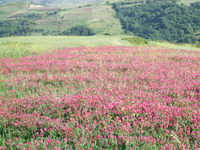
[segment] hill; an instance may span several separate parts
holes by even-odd
[[[57,18],[56,14],[58,13],[59,9],[59,8],[41,5],[33,4],[35,3],[25,2],[15,2],[17,3],[13,3],[5,4],[0,6],[0,35],[1,37],[5,36],[22,35],[31,35],[43,32],[46,29],[42,28],[38,28],[37,26],[41,24],[40,21],[43,20],[49,20],[50,26],[51,26],[53,30],[56,23],[57,24],[56,18]],[[48,29],[48,26],[44,27]]]
[[[199,134],[194,134],[199,131],[200,113],[199,109],[200,93],[200,85],[199,81],[200,77],[200,52],[152,46],[134,46],[126,41],[122,40],[122,36],[107,36],[79,37],[62,36],[46,37],[9,37],[0,39],[0,84],[0,118],[1,122],[0,127],[0,146],[7,150],[14,149],[78,149],[117,149],[122,150],[129,149],[179,149],[183,150],[188,149],[199,149]],[[44,47],[48,47],[54,44],[61,46],[65,45],[69,47],[55,50],[51,49],[47,51]]]
[[[138,6],[128,6],[124,7],[124,4],[120,3],[114,3],[114,7],[117,13],[117,18],[119,18],[124,29],[126,30],[125,33],[131,34],[142,37],[147,39],[156,40],[163,40],[176,43],[194,43],[199,40],[200,41],[199,37],[200,27],[200,2],[191,3],[189,6],[182,4],[180,5],[175,2],[177,1],[167,2],[159,2],[155,3],[150,0],[146,3],[137,5]]]
[[[11,3],[0,5],[0,37],[11,36],[24,36],[31,35],[29,36],[38,35],[36,36],[45,35],[84,35],[103,34],[114,34],[129,33],[123,31],[132,31],[127,29],[125,24],[116,13],[119,14],[118,10],[113,8],[114,4],[120,5],[121,10],[131,9],[134,10],[142,5],[150,5],[147,3],[153,3],[149,0],[144,1],[140,0],[111,0],[107,1],[105,0],[103,1],[98,1],[94,3],[83,3],[64,8],[65,5],[61,8],[33,3],[31,2],[19,2]],[[176,6],[179,8],[183,5],[177,5],[187,1],[180,0]],[[194,36],[199,39],[199,31],[195,31]],[[161,1],[157,0],[155,1],[155,5],[160,5]],[[198,9],[197,12],[190,12],[198,16]],[[143,37],[148,38],[140,35],[135,32],[134,36],[135,35]],[[166,40],[171,41],[167,39],[163,39],[159,37],[159,40]],[[171,2],[171,0],[166,0],[167,2]],[[184,5],[185,8],[190,6]],[[145,21],[140,24],[144,24],[145,26]],[[128,18],[125,15],[124,18]],[[132,20],[138,20],[133,18]],[[144,27],[140,28],[144,31],[143,28]],[[85,0],[81,2],[86,2]],[[154,38],[153,40],[158,40]],[[151,10],[145,10],[150,11]]]
[[[45,5],[57,7],[67,7],[79,4],[84,4],[97,2],[101,3],[105,3],[107,1],[110,3],[119,2],[128,2],[143,1],[145,2],[149,0],[2,0],[0,1],[0,5],[1,5],[13,2],[29,2],[36,3],[41,5]],[[200,0],[178,0],[178,3],[183,3],[188,5],[188,4],[198,1],[200,1]]]
[[[96,35],[94,36],[28,36],[8,37],[0,38],[0,60],[4,57],[13,58],[19,58],[23,56],[40,54],[51,50],[57,49],[61,49],[64,47],[88,47],[109,46],[134,46],[138,45],[138,42],[134,43],[123,39],[132,37],[125,35],[112,36]],[[165,49],[167,48],[171,49],[172,48],[182,50],[180,49],[184,49],[190,51],[200,51],[200,46],[199,44],[199,48],[188,44],[180,45],[163,42],[148,41],[148,46],[151,46],[155,47],[156,46],[161,47]],[[145,46],[145,43],[141,45]]]
[[[113,8],[112,10],[112,5],[99,4],[99,3],[91,5],[92,4],[83,4],[79,6],[70,8],[65,8],[61,9],[56,7],[52,7],[28,2],[18,2],[14,3],[5,4],[0,6],[0,37],[9,36],[37,35],[57,35],[77,25],[85,25],[94,30],[96,34],[104,32],[117,33],[121,33],[122,29],[119,20],[115,18],[115,12]]]
[[[43,5],[47,5],[57,7],[64,7],[73,5],[83,3],[91,3],[100,1],[102,0],[1,0],[0,3],[0,5],[13,2],[31,2]]]

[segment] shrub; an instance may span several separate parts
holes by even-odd
[[[112,35],[110,33],[106,33],[103,35]]]
[[[61,33],[61,35],[76,36],[91,36],[95,35],[95,33],[92,28],[88,27],[84,25],[78,26],[78,25],[71,28],[72,29],[65,30],[65,31]]]
[[[200,48],[200,44],[198,40],[195,44],[196,47]]]
[[[143,44],[148,45],[149,45],[149,44],[148,40],[145,39],[140,37],[134,36],[135,37],[130,37],[122,38],[122,40],[127,40],[128,41],[132,44],[141,45],[145,45]]]

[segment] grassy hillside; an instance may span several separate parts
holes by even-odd
[[[105,0],[103,1],[97,1],[93,4],[83,3],[76,5],[71,6],[67,5],[67,7],[60,9],[56,7],[41,5],[36,4],[31,2],[19,2],[0,5],[0,37],[7,36],[14,36],[19,35],[17,36],[32,35],[57,35],[77,25],[85,25],[93,29],[96,34],[102,34],[106,33],[115,34],[120,34],[124,31],[120,22],[116,17],[116,13],[111,4],[115,2],[124,2],[135,3],[128,5],[123,5],[123,7],[133,5],[140,3],[140,0],[132,0],[128,1],[124,0]],[[187,1],[180,0],[179,3]],[[86,1],[75,1],[78,2],[88,2]],[[196,36],[199,37],[199,33],[196,33]],[[66,6],[63,3],[62,7]],[[61,2],[59,1],[53,1],[56,2]],[[42,1],[39,2],[42,3]]]
[[[17,14],[27,13],[29,3],[27,2],[20,2],[16,3],[11,3],[3,5],[0,6],[0,20],[5,20],[5,19],[9,18],[9,17],[14,15]]]
[[[128,41],[122,40],[122,36],[94,36],[90,37],[70,36],[28,36],[24,37],[12,37],[0,38],[0,50],[1,48],[0,54],[0,58],[7,56],[8,57],[20,57],[25,55],[42,53],[50,50],[57,49],[64,47],[73,47],[84,46],[88,47],[101,46],[131,46],[131,45]]]
[[[20,2],[16,3],[11,3],[3,5],[0,6],[0,34],[1,35],[3,36],[3,32],[2,34],[1,31],[4,32],[6,31],[11,33],[11,35],[23,35],[28,33],[28,35],[38,35],[47,34],[45,35],[61,32],[75,25],[80,24],[84,24],[89,20],[91,20],[91,7],[87,7],[75,9],[67,9],[59,10],[59,8],[40,5],[32,4],[34,3],[24,2]],[[26,27],[24,30],[24,25],[26,22]],[[16,33],[20,32],[24,32],[23,33],[15,34],[16,31]],[[9,36],[9,34],[5,34],[5,36]]]
[[[186,5],[189,5],[190,3],[199,2],[200,0],[179,0],[178,3],[181,4],[182,3]]]
[[[101,3],[105,3],[107,1],[111,2],[109,3],[118,2],[127,2],[127,0],[1,0],[0,3],[0,5],[13,2],[26,2],[26,1],[35,3],[43,5],[47,5],[57,7],[67,7],[72,6],[78,4],[95,3],[93,2]],[[187,4],[187,5],[194,2],[199,1],[200,1],[200,0],[180,0],[178,1],[181,5],[181,3]],[[140,1],[138,0],[129,0],[129,2]],[[147,0],[143,0],[145,1]]]
[[[13,2],[26,2],[26,1],[35,3],[43,5],[47,5],[57,7],[64,7],[73,5],[83,3],[91,3],[96,2],[101,0],[1,0],[0,3],[0,5]]]
[[[122,39],[128,37],[126,36],[102,36],[98,35],[96,36],[87,37],[79,36],[37,36],[15,37],[10,37],[0,38],[0,58],[7,57],[19,58],[23,56],[30,55],[35,55],[39,54],[56,49],[59,49],[65,47],[74,47],[83,46],[87,47],[108,46],[134,46],[137,44],[132,44],[125,40]],[[200,48],[196,48],[191,46],[192,45],[177,45],[164,42],[163,43],[159,42],[149,41],[149,46],[155,46],[173,48],[180,49],[193,50],[191,51],[196,50],[200,51]]]
[[[0,34],[9,29],[11,33],[19,33],[33,36],[16,36],[0,38],[0,149],[78,149],[146,149],[179,149],[183,150],[200,148],[199,126],[200,122],[200,85],[199,81],[200,77],[200,49],[189,45],[178,45],[165,42],[155,42],[136,37],[118,34],[122,32],[121,24],[115,17],[115,11],[108,5],[97,3],[92,6],[88,4],[66,9],[37,5],[27,2],[0,5]],[[55,35],[72,27],[84,24],[94,29],[98,35],[92,36],[39,36],[43,35]],[[200,31],[195,35],[200,37]],[[112,34],[102,35],[107,32]]]
[[[37,5],[33,3],[27,2],[15,2],[17,3],[12,3],[1,5],[0,8],[1,13],[0,14],[0,36],[20,35],[32,35],[32,33],[40,33],[50,26],[57,26],[57,22],[56,19],[58,15],[55,12],[59,10],[59,8],[46,6],[41,5]],[[43,28],[37,28],[38,25],[42,25],[43,20],[49,20],[48,25],[47,25]]]
[[[44,14],[50,11],[55,11],[60,9],[56,7],[45,6],[43,5],[38,5],[33,3],[27,2],[13,2],[15,3],[3,4],[5,5],[0,5],[0,21],[3,20],[16,19],[16,15],[23,14],[33,14],[31,13],[38,14]]]
[[[89,26],[89,27],[93,28],[96,33],[106,33],[106,32],[115,34],[123,32],[122,31],[122,27],[119,20],[113,16],[117,15],[116,14],[114,10],[113,10],[111,5],[102,5],[98,6],[93,6],[92,9],[92,19],[88,22]]]
[[[175,43],[194,43],[200,40],[198,36],[200,29],[200,2],[196,2],[189,5],[191,6],[180,5],[175,2],[170,2],[160,3],[159,0],[155,3],[150,0],[147,4],[142,4],[135,6],[124,7],[124,3],[116,3],[113,5],[117,13],[117,18],[119,18],[123,27],[126,33],[152,40],[163,40]]]
[[[101,33],[109,32],[111,33],[120,34],[122,30],[119,20],[115,18],[115,12],[112,8],[112,5],[106,5],[97,3],[92,5],[86,4],[71,8],[59,9],[55,7],[51,7],[42,5],[37,5],[33,3],[25,2],[19,2],[17,3],[13,3],[5,4],[0,6],[0,36],[20,35],[55,35],[64,31],[76,25],[82,25],[84,24],[94,29],[96,34]],[[3,32],[10,32],[7,34]],[[26,24],[26,27],[23,25]]]
[[[109,1],[110,3],[119,2],[138,2],[142,0],[103,0],[99,2],[102,3],[106,3],[104,2]],[[190,5],[188,4],[196,2],[200,1],[200,0],[178,0],[179,5],[180,4],[183,3],[187,5]],[[143,0],[145,2],[148,0]]]
[[[200,76],[200,51],[188,51],[184,49],[180,50],[157,46],[133,46],[125,40],[121,40],[126,36],[61,37],[55,36],[53,37],[12,37],[0,39],[0,123],[0,147],[10,150],[13,149],[75,149],[79,148],[84,149],[114,149],[125,150],[136,149],[145,150],[149,149],[153,150],[164,149],[199,149],[200,147],[198,130],[199,132],[200,114],[199,108],[200,92],[200,85],[199,80]],[[73,48],[65,48],[46,53],[42,53],[62,46],[73,46]],[[100,46],[98,47],[85,47],[87,46]]]

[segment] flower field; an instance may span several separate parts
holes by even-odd
[[[57,50],[33,56],[24,56],[18,59],[8,58],[0,59],[0,149],[20,149],[27,150],[37,149],[44,150],[48,149],[91,150],[106,149],[110,150],[137,149],[182,149],[180,150],[192,149],[196,150],[200,148],[200,52],[155,47],[151,46],[137,46],[133,47],[127,46],[106,46],[104,47],[82,47],[66,48],[62,50]]]

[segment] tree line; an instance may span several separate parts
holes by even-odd
[[[191,3],[189,6],[183,4],[179,5],[176,0],[147,0],[146,3],[141,4],[133,6],[128,6],[124,7],[119,3],[114,3],[113,6],[117,13],[117,18],[119,18],[124,29],[126,34],[130,34],[142,37],[147,39],[154,40],[163,40],[175,43],[194,43],[199,40],[195,34],[200,31],[200,2]]]
[[[73,27],[72,28],[65,31],[61,33],[61,35],[65,35],[76,36],[90,36],[95,35],[95,31],[94,33],[93,29],[90,28],[85,25],[77,25]]]
[[[44,35],[60,35],[79,36],[90,36],[95,34],[95,32],[90,28],[85,25],[77,25],[71,28],[66,30],[63,32],[55,31],[51,31],[44,29],[38,29],[34,28],[34,25],[36,25],[36,20],[40,19],[45,16],[41,14],[18,14],[10,17],[9,16],[9,20],[0,21],[0,37],[13,36],[28,36],[34,34],[32,33],[36,33]],[[54,11],[56,12],[48,13],[46,14],[47,16],[54,15],[58,13],[58,11]]]

